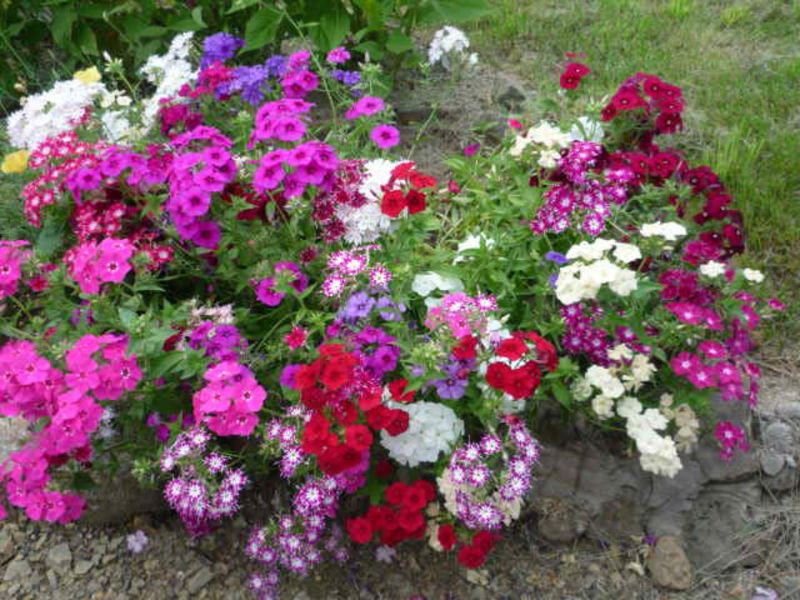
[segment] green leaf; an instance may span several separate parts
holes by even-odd
[[[106,7],[101,4],[80,4],[78,7],[78,14],[82,17],[87,17],[93,19],[102,19],[105,11]]]
[[[85,491],[97,489],[99,488],[99,486],[86,471],[78,471],[73,476],[71,485],[73,490],[78,491]]]
[[[201,28],[205,28],[207,26],[203,19],[202,10],[202,6],[198,6],[192,10],[191,14],[192,18]]]
[[[57,219],[51,218],[46,221],[37,239],[36,248],[37,252],[44,258],[48,258],[54,254],[62,245],[63,241],[62,239],[64,223]]]
[[[398,31],[393,31],[388,37],[386,41],[386,48],[391,52],[395,54],[399,54],[413,49],[414,47],[413,40],[408,36]]]
[[[82,22],[77,25],[75,40],[82,51],[86,54],[95,56],[99,56],[96,37],[93,31],[85,22]]]
[[[552,380],[552,388],[556,398],[559,402],[564,408],[569,409],[572,403],[572,397],[568,390],[561,382],[557,380]]]
[[[354,48],[357,51],[364,53],[369,53],[371,60],[382,60],[384,53],[380,45],[376,42],[372,41],[368,41],[360,44]]]
[[[225,14],[230,14],[244,10],[248,8],[257,4],[260,0],[234,0],[231,7]]]
[[[127,330],[131,329],[137,319],[137,314],[132,310],[124,308],[119,308],[118,311],[119,316],[122,323]]]
[[[67,6],[55,11],[53,15],[52,24],[50,28],[54,40],[60,47],[65,47],[69,44],[71,37],[73,25],[77,18],[77,14],[72,7]]]
[[[161,377],[177,370],[176,368],[183,363],[185,359],[185,353],[178,351],[176,352],[165,352],[152,361],[150,370],[153,378]]]
[[[265,6],[255,13],[247,23],[245,30],[245,48],[248,50],[254,50],[262,47],[274,40],[281,22],[283,15],[281,11],[271,6]]]
[[[348,15],[342,10],[337,8],[336,10],[323,14],[320,20],[320,30],[325,38],[319,49],[324,52],[328,51],[339,45],[350,30],[350,21]]]

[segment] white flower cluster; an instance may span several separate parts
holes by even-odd
[[[436,306],[442,301],[440,299],[429,297],[436,290],[446,293],[452,293],[463,292],[465,288],[462,281],[458,278],[453,276],[444,276],[432,271],[417,274],[413,279],[411,289],[416,293],[425,298],[425,303],[428,308]]]
[[[658,222],[643,224],[640,229],[641,236],[648,238],[651,237],[660,237],[669,242],[673,242],[687,234],[686,228],[681,224],[674,222],[668,222],[664,223]]]
[[[598,237],[592,244],[585,241],[571,247],[566,255],[567,259],[580,262],[574,262],[561,268],[556,281],[555,292],[559,301],[566,305],[589,299],[594,299],[602,285],[606,284],[617,295],[625,297],[638,287],[634,271],[617,265],[605,257],[605,252],[613,249],[613,258],[622,263],[628,263],[641,258],[641,253],[635,245],[618,242]]]
[[[619,403],[617,409],[618,414],[627,420],[626,429],[628,436],[635,441],[640,454],[640,463],[643,469],[658,475],[673,477],[679,472],[682,466],[674,440],[667,435],[662,435],[658,433],[666,428],[668,421],[657,409],[652,408],[644,410],[640,402],[632,397],[625,397]]]
[[[479,235],[471,234],[465,240],[458,245],[456,252],[456,256],[453,261],[453,265],[465,260],[465,257],[461,255],[462,252],[475,249],[480,249],[482,242],[487,249],[491,249],[495,244],[495,240],[488,238],[482,233],[478,234]]]
[[[464,424],[450,408],[442,404],[430,402],[417,402],[407,405],[402,405],[392,402],[387,402],[391,408],[401,408],[409,414],[409,425],[406,431],[396,436],[390,436],[384,430],[381,434],[381,443],[389,452],[390,458],[410,467],[416,467],[422,462],[436,462],[441,452],[448,452],[464,432]]]
[[[540,146],[538,164],[544,168],[554,168],[560,156],[560,149],[570,145],[573,139],[570,133],[565,133],[547,121],[543,121],[536,126],[531,128],[526,132],[517,136],[514,144],[510,150],[511,155],[517,157],[521,155],[527,147],[534,143]]]
[[[585,116],[582,116],[577,119],[577,123],[570,128],[569,135],[573,141],[587,141],[599,144],[602,142],[605,133],[601,123]]]
[[[677,448],[679,452],[690,452],[697,445],[699,437],[700,423],[693,409],[688,404],[682,404],[672,409],[673,397],[669,394],[663,394],[661,397],[661,404],[660,409],[665,418],[669,420],[674,420],[677,430],[674,436]]]
[[[745,279],[751,282],[757,283],[761,283],[764,279],[764,275],[761,271],[753,269],[745,268],[743,271],[743,275]]]
[[[461,62],[465,62],[470,65],[475,65],[478,61],[478,55],[475,53],[467,53],[470,43],[464,32],[452,26],[446,26],[441,29],[436,31],[428,49],[428,64],[433,65],[441,63],[444,68],[449,70],[451,66],[450,61],[455,58]]]
[[[182,86],[194,80],[197,74],[188,59],[192,46],[193,32],[187,32],[178,35],[173,39],[166,54],[150,56],[140,71],[148,81],[157,87],[156,91],[151,98],[143,100],[144,111],[143,116],[144,123],[146,128],[153,124],[160,106],[159,100],[176,95]]]
[[[585,378],[574,386],[574,391],[580,400],[586,400],[592,396],[594,388],[600,393],[592,399],[592,408],[601,419],[614,417],[614,401],[630,391],[638,391],[643,384],[650,381],[656,369],[646,354],[633,355],[625,345],[619,345],[608,351],[609,358],[616,360],[625,359],[626,362],[620,362],[619,366],[605,367],[597,365],[593,365],[586,370]],[[617,409],[617,414],[621,414]]]
[[[22,108],[9,116],[7,127],[9,142],[13,147],[33,150],[45,139],[71,129],[70,122],[79,119],[86,108],[93,105],[95,98],[108,92],[101,82],[85,83],[77,79],[56,82],[49,90],[27,97]]]
[[[699,269],[700,273],[708,277],[715,278],[719,276],[723,275],[726,269],[726,265],[720,262],[712,260],[700,266]]]
[[[347,242],[357,245],[374,241],[385,231],[391,227],[392,219],[381,212],[380,204],[383,194],[383,187],[387,185],[391,177],[392,171],[401,163],[382,159],[375,159],[363,164],[364,174],[359,184],[359,192],[368,200],[360,207],[356,208],[343,204],[337,204],[335,209],[336,215],[341,221],[345,228],[344,238]]]

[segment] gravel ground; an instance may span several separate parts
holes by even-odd
[[[544,545],[537,540],[533,521],[521,521],[497,546],[486,566],[469,578],[451,554],[443,557],[419,542],[401,545],[392,564],[375,561],[373,551],[359,547],[346,565],[326,564],[306,580],[286,581],[281,597],[296,600],[323,598],[488,600],[493,599],[597,599],[638,600],[697,599],[752,600],[758,584],[779,591],[781,600],[800,597],[800,572],[766,573],[763,568],[741,570],[715,577],[696,577],[697,585],[684,593],[656,589],[647,575],[638,572],[642,561],[641,546],[603,548],[586,541],[575,547],[560,548]],[[78,525],[54,526],[11,517],[0,529],[0,557],[5,568],[0,587],[0,598],[75,600],[245,599],[251,597],[245,582],[251,564],[239,551],[249,526],[241,519],[191,545],[176,518],[166,517],[137,517],[127,524],[96,529]],[[146,532],[150,541],[144,551],[136,555],[127,548],[126,536],[137,529]]]

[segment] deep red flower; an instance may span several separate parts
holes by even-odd
[[[410,171],[408,178],[409,183],[415,190],[419,190],[427,188],[432,188],[436,185],[437,181],[435,178],[415,171]]]
[[[462,360],[472,359],[476,357],[476,352],[475,348],[478,341],[474,336],[466,335],[459,339],[458,345],[454,346],[451,352],[455,358]]]
[[[397,521],[404,530],[410,534],[418,530],[424,523],[424,519],[419,510],[410,510],[403,508],[397,514]]]
[[[645,94],[651,97],[656,98],[663,96],[664,85],[658,77],[652,76],[646,76],[642,84],[642,88]]]
[[[389,435],[394,436],[398,435],[404,432],[408,429],[409,419],[408,413],[400,409],[390,410],[390,418],[385,428],[386,431]]]
[[[345,441],[347,445],[359,451],[370,449],[373,439],[371,431],[365,425],[350,425],[345,431]]]
[[[373,531],[370,520],[364,517],[358,517],[356,518],[346,520],[346,529],[350,538],[354,543],[361,544],[367,543],[371,540]]]
[[[672,133],[683,129],[683,123],[680,114],[676,113],[660,113],[656,119],[656,127],[659,133],[665,134]]]
[[[637,108],[646,106],[646,103],[634,90],[622,89],[617,92],[611,99],[611,104],[618,110],[633,110]]]
[[[443,524],[445,525],[440,525],[437,531],[437,539],[444,550],[449,551],[456,544],[456,537],[453,526],[449,524]]]
[[[328,360],[324,367],[320,376],[321,383],[327,388],[333,390],[338,389],[350,381],[351,373],[351,360],[342,356],[338,356]]]
[[[382,405],[378,405],[377,407],[366,412],[365,415],[368,425],[375,430],[381,430],[386,428],[393,416],[390,409]]]
[[[516,337],[511,337],[502,341],[495,352],[495,355],[506,358],[513,361],[519,359],[524,353],[528,351],[527,345],[521,340]]]
[[[407,201],[401,190],[395,190],[385,192],[380,204],[381,212],[386,215],[393,218],[397,217],[407,206]]]
[[[411,486],[422,490],[428,503],[434,500],[436,496],[435,488],[428,480],[419,479],[412,484]]]
[[[609,104],[603,108],[601,112],[602,121],[605,122],[612,120],[618,113],[617,108],[613,104]]]
[[[539,384],[539,370],[535,363],[529,361],[525,366],[513,370],[511,378],[503,390],[514,398],[519,400],[530,396]]]
[[[396,482],[388,486],[384,491],[384,498],[387,503],[394,505],[402,505],[406,493],[409,488],[404,482]]]
[[[310,410],[315,411],[322,410],[326,402],[326,397],[324,391],[314,386],[301,389],[301,395],[300,399],[304,406]]]
[[[376,462],[374,467],[375,475],[379,478],[384,479],[388,479],[393,475],[394,469],[392,466],[391,462],[385,459],[381,459]]]
[[[402,503],[407,510],[418,511],[425,507],[427,503],[426,495],[424,490],[418,487],[412,486],[406,488]]]
[[[367,390],[360,393],[358,397],[358,404],[361,411],[365,413],[372,410],[380,405],[381,399],[381,389],[376,390]]]
[[[472,544],[481,550],[484,554],[488,554],[493,548],[497,539],[499,539],[499,535],[483,530],[485,531],[480,531],[475,534],[472,539]]]
[[[413,189],[407,192],[405,198],[409,214],[415,214],[422,211],[426,208],[426,195]]]
[[[408,383],[406,379],[399,379],[388,384],[388,388],[394,401],[402,403],[410,403],[413,399],[415,393],[414,390],[404,393],[405,388]]]
[[[457,557],[458,560],[465,568],[472,569],[480,567],[485,562],[485,554],[478,548],[473,545],[462,545],[459,550]]]
[[[317,360],[313,363],[300,366],[294,376],[294,382],[296,387],[302,390],[309,387],[314,386],[319,377],[321,364]]]
[[[489,364],[486,374],[486,380],[489,385],[495,389],[504,390],[510,382],[512,375],[512,370],[508,365],[498,362]]]

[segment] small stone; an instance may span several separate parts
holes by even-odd
[[[691,565],[681,545],[681,539],[677,536],[662,536],[656,543],[653,553],[648,562],[648,566],[652,574],[655,583],[664,588],[676,590],[685,590],[690,587],[692,574]]]
[[[15,543],[12,534],[3,530],[4,531],[0,531],[0,563],[4,563],[8,559],[15,554]]]
[[[58,583],[58,579],[55,573],[52,569],[48,569],[46,573],[46,576],[49,583],[51,587],[56,588],[56,587]]]
[[[74,570],[75,574],[79,576],[84,575],[90,571],[93,565],[92,561],[85,560],[81,560],[76,563]]]
[[[785,462],[783,455],[767,451],[761,451],[759,457],[761,469],[763,473],[769,476],[773,476],[778,474],[784,466]]]
[[[70,569],[72,559],[72,555],[69,546],[65,541],[49,549],[46,560],[46,565],[58,573],[63,573]]]
[[[788,464],[774,476],[765,476],[761,478],[761,483],[764,488],[772,492],[784,492],[794,489],[798,484],[798,469],[789,465]]]
[[[795,449],[792,429],[790,425],[781,421],[774,421],[765,428],[762,437],[762,442],[765,447],[773,450],[781,454],[792,455]]]
[[[191,595],[196,594],[208,584],[212,581],[215,575],[208,567],[203,566],[187,581],[187,589]]]
[[[9,563],[6,569],[3,581],[10,582],[21,580],[21,581],[25,581],[29,579],[33,571],[27,560],[20,558],[18,558]]]

